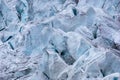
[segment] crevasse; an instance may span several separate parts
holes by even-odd
[[[0,0],[0,80],[120,80],[120,0]]]

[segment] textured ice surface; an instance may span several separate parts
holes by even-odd
[[[0,0],[0,80],[120,80],[120,0]]]

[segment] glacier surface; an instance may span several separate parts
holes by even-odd
[[[0,0],[0,80],[120,80],[120,0]]]

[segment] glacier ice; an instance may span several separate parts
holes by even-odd
[[[120,22],[120,0],[0,0],[0,80],[120,80]]]

